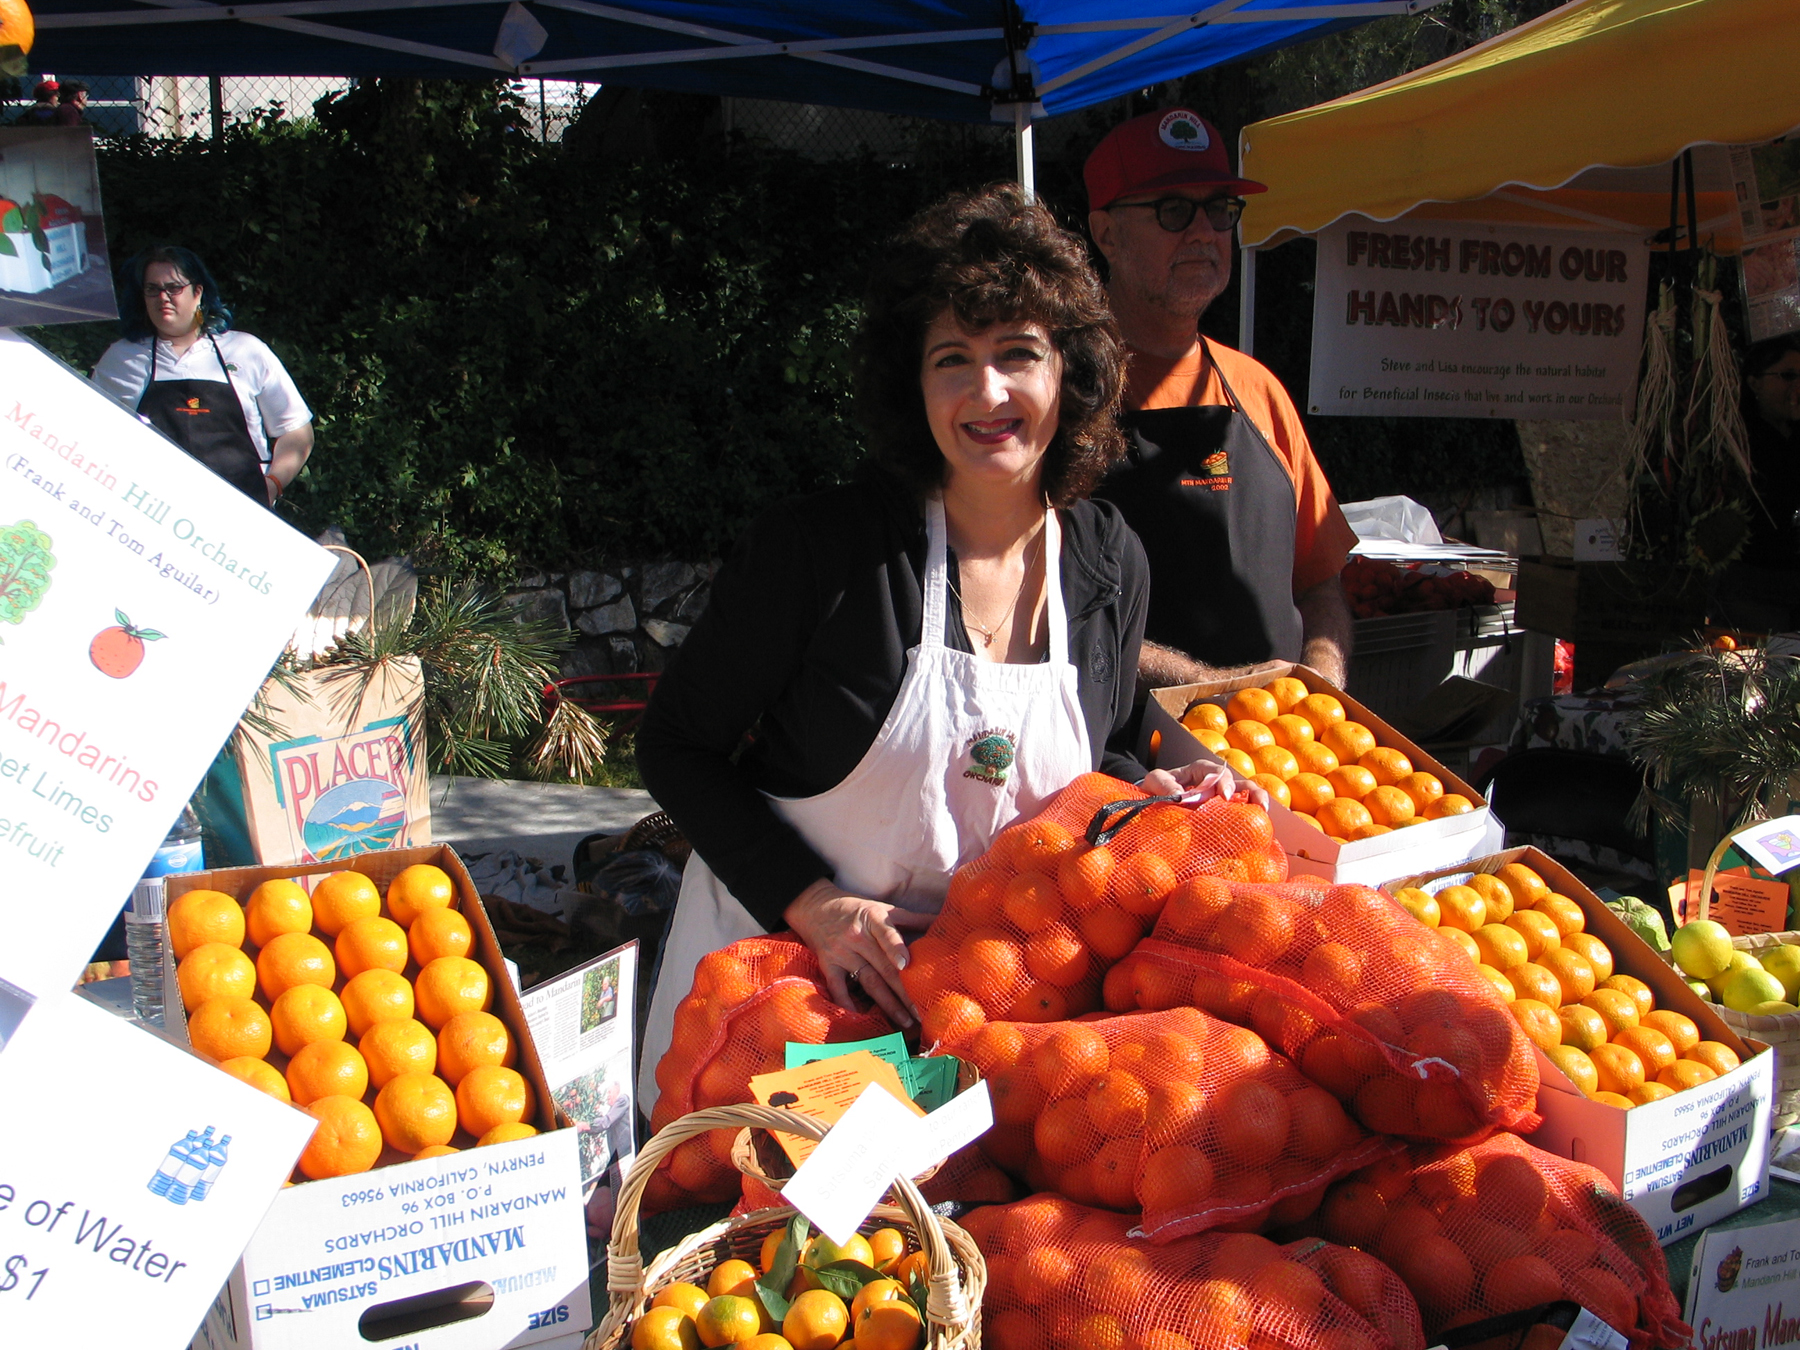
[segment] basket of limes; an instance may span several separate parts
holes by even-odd
[[[1736,936],[1708,916],[1714,876],[1729,835],[1709,860],[1699,891],[1699,917],[1674,931],[1670,951],[1664,954],[1699,996],[1714,1004],[1722,1020],[1738,1034],[1772,1046],[1776,1057],[1776,1092],[1770,1128],[1777,1131],[1800,1120],[1800,976],[1800,930]]]
[[[715,1130],[771,1129],[817,1141],[831,1128],[814,1117],[788,1110],[744,1103],[695,1111],[660,1130],[638,1155],[621,1189],[607,1263],[608,1311],[582,1350],[690,1350],[694,1346],[736,1346],[743,1350],[827,1350],[853,1338],[858,1350],[979,1350],[979,1306],[986,1283],[985,1259],[967,1232],[934,1214],[910,1179],[895,1179],[899,1207],[878,1206],[842,1247],[822,1235],[812,1235],[807,1220],[791,1207],[764,1209],[729,1218],[684,1238],[644,1267],[639,1252],[639,1210],[645,1187],[659,1164],[681,1144]]]

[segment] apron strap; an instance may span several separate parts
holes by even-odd
[[[1068,628],[1065,601],[1060,581],[1061,523],[1055,508],[1046,510],[1044,533],[1044,548],[1048,635],[1048,661],[1054,665],[1067,664],[1069,659]]]
[[[943,503],[940,495],[934,493],[927,500],[927,553],[923,597],[923,615],[920,648],[922,652],[934,652],[944,647],[947,616],[947,528]]]

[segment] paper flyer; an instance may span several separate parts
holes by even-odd
[[[591,1187],[611,1169],[628,1170],[634,1156],[633,1016],[639,947],[634,941],[521,993],[521,1003],[556,1104],[577,1128],[582,1185]]]
[[[1732,845],[1772,874],[1779,875],[1800,865],[1800,816],[1788,815],[1743,831],[1735,836]]]
[[[1750,340],[1757,341],[1800,329],[1800,137],[1757,147],[1736,147],[1729,151],[1743,244],[1740,258]]]
[[[314,1131],[313,1119],[73,993],[58,992],[39,999],[7,1047],[0,1097],[10,1103],[42,1103],[42,1109],[0,1111],[0,1344],[44,1350],[83,1350],[96,1342],[96,1318],[121,1313],[119,1339],[143,1350],[185,1347]],[[71,1071],[86,1075],[90,1091],[71,1099]]]
[[[333,567],[330,555],[238,491],[28,339],[0,330],[0,750],[0,953],[0,977],[33,997],[70,987]]]

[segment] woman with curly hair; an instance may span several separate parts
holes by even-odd
[[[1116,422],[1124,348],[1082,244],[1015,184],[954,196],[925,210],[882,249],[857,344],[858,403],[873,461],[858,482],[780,506],[756,522],[715,581],[709,606],[657,687],[637,738],[644,783],[694,844],[645,1030],[640,1102],[648,1112],[674,1012],[703,956],[738,939],[788,927],[816,952],[833,1000],[850,1007],[852,982],[900,1026],[916,1020],[898,976],[907,959],[904,934],[924,929],[942,905],[951,873],[1079,774],[1098,768],[1134,782],[1147,777],[1123,745],[1150,584],[1141,547],[1112,506],[1087,499],[1096,481],[1125,450]],[[1156,774],[1157,790],[1175,790],[1173,777]]]
[[[166,246],[145,250],[121,268],[119,290],[121,339],[107,349],[93,371],[92,382],[159,429],[215,473],[261,503],[272,506],[305,464],[313,444],[311,413],[282,363],[261,340],[231,328],[231,313],[222,302],[216,282],[198,255],[184,247]]]

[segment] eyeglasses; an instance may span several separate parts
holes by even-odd
[[[1790,385],[1800,380],[1800,370],[1789,369],[1778,371],[1774,370],[1766,371],[1761,375],[1753,378],[1772,379],[1779,379]]]
[[[1147,208],[1155,212],[1158,223],[1163,230],[1174,233],[1182,232],[1190,226],[1197,212],[1203,211],[1213,230],[1223,233],[1236,228],[1246,204],[1243,198],[1228,196],[1213,197],[1203,202],[1180,196],[1168,196],[1148,202],[1116,203],[1106,209]]]
[[[173,300],[196,283],[188,282],[172,282],[163,284],[146,283],[142,288],[145,299],[153,302],[161,296]]]

